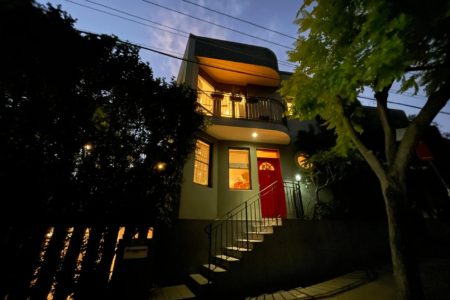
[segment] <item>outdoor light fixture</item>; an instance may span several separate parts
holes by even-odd
[[[84,150],[89,151],[93,149],[93,145],[91,143],[87,143],[83,146]]]
[[[167,164],[163,162],[158,162],[157,164],[156,162],[155,169],[158,171],[164,171],[166,168]]]
[[[258,137],[258,133],[254,132],[252,134],[253,139],[254,138]]]
[[[296,174],[295,176],[295,180],[298,181],[302,180],[301,179],[301,175],[300,174]]]

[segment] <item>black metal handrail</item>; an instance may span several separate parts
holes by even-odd
[[[223,216],[207,226],[205,230],[208,235],[209,246],[208,257],[208,266],[210,273],[212,270],[213,260],[219,259],[226,260],[233,255],[228,255],[233,251],[250,251],[252,247],[252,241],[259,237],[257,236],[265,231],[267,225],[281,225],[281,215],[267,217],[263,215],[261,207],[261,199],[263,199],[266,205],[273,207],[275,212],[280,212],[279,202],[276,199],[276,191],[279,184],[283,184],[286,198],[286,206],[289,211],[294,213],[295,217],[300,218],[304,215],[301,200],[300,186],[298,182],[289,182],[287,181],[280,183],[276,181],[271,184],[244,202],[235,207]]]

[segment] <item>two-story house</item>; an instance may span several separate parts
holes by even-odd
[[[262,47],[190,35],[178,76],[178,83],[185,84],[198,92],[199,113],[204,113],[207,127],[197,133],[195,150],[184,166],[179,211],[179,217],[170,228],[162,229],[154,236],[158,238],[154,271],[158,270],[158,285],[170,284],[193,281],[193,289],[214,283],[214,299],[221,295],[235,296],[275,289],[296,283],[300,280],[310,281],[357,268],[361,262],[372,261],[385,254],[385,240],[372,238],[384,232],[382,227],[326,222],[305,221],[303,217],[311,214],[316,202],[316,192],[313,184],[306,174],[310,165],[305,164],[305,153],[298,151],[299,131],[320,132],[315,121],[305,122],[288,118],[289,102],[277,93],[283,79],[289,78],[290,73],[279,71],[276,55],[270,50]],[[322,189],[320,198],[327,201],[333,198],[330,190]]]
[[[178,82],[186,84],[198,92],[198,101],[201,112],[206,115],[208,126],[198,136],[195,153],[185,166],[179,215],[180,219],[216,219],[259,192],[276,182],[273,193],[276,202],[266,201],[264,194],[261,200],[262,217],[288,217],[300,212],[301,207],[294,207],[294,203],[286,203],[286,199],[283,182],[296,182],[301,175],[292,144],[301,123],[297,121],[289,122],[286,117],[287,104],[277,92],[281,83],[290,73],[279,71],[276,55],[270,50],[262,47],[190,35],[178,77]]]

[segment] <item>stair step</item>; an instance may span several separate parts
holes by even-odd
[[[264,226],[282,226],[282,218],[264,218],[264,219],[253,221]]]
[[[255,235],[264,235],[273,234],[273,230],[271,231],[249,231],[248,234]],[[273,229],[271,225],[270,227]]]
[[[239,259],[238,258],[226,255],[216,255],[216,258],[218,258],[222,260],[228,261],[230,262],[239,261]]]
[[[281,291],[277,293],[279,294],[286,300],[291,300],[296,299],[294,295],[286,291]]]
[[[254,232],[249,232],[246,234],[244,234],[240,237],[243,238],[251,240],[264,240],[265,234],[261,234]],[[269,234],[271,233],[268,233],[265,235]]]
[[[202,266],[212,271],[215,273],[219,273],[226,272],[226,270],[214,264],[209,264],[211,265],[205,264]]]
[[[257,225],[252,225],[252,227],[253,231],[258,233],[261,234],[273,234],[274,232],[273,226]]]
[[[251,248],[249,249],[242,247],[232,246],[228,246],[230,247],[226,247],[226,249],[238,251],[243,252],[249,252],[253,250]]]
[[[273,294],[272,295],[274,300],[284,300],[285,298],[278,292]]]
[[[201,285],[205,285],[209,283],[208,279],[201,275],[202,274],[194,273],[196,274],[192,274],[188,275],[198,284]]]
[[[248,240],[244,238],[239,238],[241,239],[237,239],[236,241],[241,242],[248,242],[246,241],[253,243],[261,243],[264,241],[261,239],[248,239]]]

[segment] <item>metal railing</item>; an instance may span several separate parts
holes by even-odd
[[[299,218],[303,217],[303,209],[299,183],[295,182],[278,182],[276,181],[251,197],[246,201],[232,209],[222,217],[207,226],[205,230],[208,235],[209,246],[208,257],[208,264],[210,273],[213,269],[212,265],[217,265],[216,260],[221,259],[227,261],[231,253],[250,251],[252,248],[252,241],[258,239],[258,235],[268,230],[267,226],[277,225],[281,225],[281,216],[264,216],[261,207],[262,199],[265,205],[274,208],[275,212],[280,211],[280,205],[276,198],[276,193],[278,185],[282,184],[284,189],[287,209],[289,214]]]
[[[232,100],[224,96],[224,94],[215,94],[220,97],[211,96],[212,93],[200,90],[198,94],[199,100],[198,102],[201,106],[201,112],[208,116],[241,119],[264,121],[282,123],[285,110],[284,105],[279,101],[275,99],[264,97],[253,97],[246,99],[243,97],[239,97],[240,101]],[[203,97],[203,103],[199,99]]]

